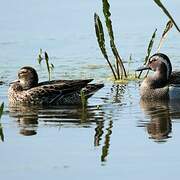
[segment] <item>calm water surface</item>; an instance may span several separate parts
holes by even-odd
[[[100,179],[146,179],[177,179],[179,175],[180,158],[179,154],[180,140],[180,103],[176,102],[167,103],[163,102],[140,102],[139,91],[139,82],[130,82],[125,85],[118,85],[108,80],[110,72],[98,48],[93,25],[93,13],[96,12],[102,16],[101,1],[73,0],[62,1],[54,0],[37,1],[33,0],[25,1],[7,1],[1,3],[0,20],[0,79],[6,83],[0,86],[0,101],[5,103],[5,111],[1,120],[2,130],[0,144],[1,161],[0,166],[0,179],[7,179],[53,179]],[[83,111],[80,107],[28,107],[8,108],[7,91],[10,82],[16,78],[16,74],[19,68],[25,65],[34,66],[38,71],[41,82],[48,79],[45,66],[39,66],[36,60],[38,52],[40,48],[47,50],[55,67],[53,78],[58,79],[94,78],[96,82],[105,82],[105,87],[98,92],[89,100],[87,109]],[[167,20],[165,16],[152,1],[145,0],[135,1],[111,1],[111,7],[112,17],[116,41],[121,54],[126,62],[131,53],[133,61],[130,66],[131,71],[143,63],[143,59],[150,36],[157,26],[158,34],[155,49]],[[180,69],[180,58],[179,49],[180,45],[179,34],[172,29],[162,49],[171,58],[174,69]],[[165,2],[167,6],[180,26],[179,0]],[[128,67],[128,63],[124,64]]]

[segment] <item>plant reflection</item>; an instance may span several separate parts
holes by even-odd
[[[170,115],[169,106],[169,102],[167,101],[161,101],[157,102],[145,101],[141,100],[140,103],[142,109],[146,115],[150,116],[150,122],[146,123],[144,123],[144,125],[147,129],[147,131],[150,136],[150,138],[154,139],[157,142],[165,142],[167,138],[170,138],[169,134],[170,134],[172,129],[172,125]]]
[[[102,148],[102,152],[101,159],[102,162],[106,161],[106,158],[109,153],[110,142],[110,138],[112,133],[113,121],[109,121],[109,124],[107,129],[105,130],[107,130],[107,134],[105,135],[105,139],[104,144]]]
[[[95,129],[94,142],[94,146],[99,146],[101,145],[100,141],[101,142],[104,136],[104,142],[102,146],[101,157],[101,162],[105,162],[107,159],[109,152],[111,136],[113,131],[113,122],[112,118],[114,113],[114,110],[117,111],[117,109],[113,107],[112,107],[105,110],[106,114],[103,117],[103,121],[96,122],[97,126]],[[116,103],[121,104],[122,102],[123,94],[124,96],[126,86],[124,85],[122,85],[116,84],[112,86],[110,90],[110,93],[107,94],[107,99],[105,99],[105,103],[106,103],[110,100],[112,100],[114,101],[110,103]]]
[[[115,84],[117,85],[113,85],[111,89],[111,95],[114,103],[121,103],[123,95],[125,92],[126,85],[125,85]]]
[[[63,127],[77,128],[82,127],[87,128],[92,127],[96,124],[94,137],[94,146],[100,148],[101,148],[101,152],[100,157],[101,162],[105,162],[109,154],[110,142],[113,129],[113,118],[112,120],[113,115],[117,113],[117,108],[114,108],[114,105],[110,106],[93,105],[93,106],[88,105],[84,108],[77,106],[41,107],[37,107],[35,106],[31,107],[27,106],[9,107],[9,115],[14,118],[15,118],[18,124],[20,134],[26,136],[30,136],[38,134],[38,127],[41,125],[46,126],[50,125],[58,128],[60,124],[62,128]],[[113,99],[113,103],[121,103],[123,95],[125,91],[126,86],[122,85],[113,85],[110,89],[106,99],[102,98],[106,103],[111,104]],[[103,142],[101,145],[101,140]]]
[[[4,136],[2,124],[0,122],[0,137],[2,142],[4,142]]]
[[[122,84],[113,84],[110,90],[111,91],[107,93],[105,98],[102,99],[104,99],[104,103],[110,103],[108,102],[113,103],[121,103],[122,101],[123,96],[126,90],[126,85]]]
[[[85,127],[87,127],[87,125],[91,125],[91,124],[102,120],[103,116],[103,111],[95,106],[87,106],[87,108],[83,109],[80,107],[69,106],[59,107],[37,107],[23,106],[19,106],[17,107],[9,107],[10,116],[14,118],[15,118],[18,123],[20,129],[20,133],[27,136],[34,135],[37,133],[38,126],[40,122],[43,122],[45,126],[46,125],[50,124],[56,126],[60,124],[63,126],[70,124],[72,128],[72,124],[76,126],[77,125],[81,125]]]
[[[1,119],[3,112],[4,107],[4,103],[2,103],[0,107],[0,137],[3,143],[4,139],[4,137],[3,128],[1,123]]]

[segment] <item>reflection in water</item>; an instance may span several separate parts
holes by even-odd
[[[59,127],[60,124],[62,127],[66,127],[71,128],[75,127],[79,128],[80,126],[85,128],[92,127],[92,125],[96,124],[95,130],[94,141],[94,146],[102,148],[100,158],[101,162],[105,162],[109,153],[111,134],[112,134],[113,122],[112,117],[118,110],[112,106],[108,107],[99,105],[98,106],[94,105],[95,106],[88,106],[84,108],[77,106],[41,107],[31,106],[27,106],[9,107],[9,115],[16,119],[21,134],[25,136],[30,136],[38,134],[38,126],[42,124],[45,126],[52,125],[50,126]],[[110,91],[107,95],[107,100],[108,104],[112,99],[114,103],[121,103],[121,100],[125,91],[125,85],[113,85]],[[101,141],[105,141],[102,143],[101,145]]]
[[[4,136],[2,124],[0,122],[0,137],[2,142],[4,142]]]
[[[77,125],[82,124],[82,126],[86,126],[91,124],[92,123],[102,120],[103,116],[103,113],[100,108],[98,108],[95,106],[89,106],[83,110],[81,107],[68,106],[54,107],[40,107],[42,108],[36,107],[23,106],[19,106],[17,107],[11,107],[9,108],[10,114],[10,116],[16,118],[20,128],[20,133],[27,136],[31,135],[35,135],[37,132],[38,127],[38,123],[43,122],[46,124],[44,125],[52,124],[56,126],[60,124],[65,126],[65,124],[71,124],[71,128],[72,126],[73,125]]]
[[[104,136],[104,142],[102,146],[101,162],[105,162],[109,153],[110,143],[111,136],[113,129],[112,131],[113,126],[113,122],[112,118],[114,113],[114,107],[112,106],[113,107],[109,109],[109,108],[105,110],[106,114],[104,114],[103,119],[103,121],[96,122],[97,126],[95,129],[94,142],[94,146],[99,146],[102,144],[100,143],[103,138],[103,134]],[[122,98],[125,91],[126,86],[125,85],[121,85],[117,84],[119,85],[113,85],[111,89],[111,92],[107,94],[108,98],[104,101],[107,102],[110,100],[114,102],[112,103],[122,103]],[[108,124],[106,123],[107,121],[108,123]]]
[[[114,103],[121,103],[123,95],[125,92],[126,85],[125,85],[116,84],[112,86],[111,91],[111,95]]]
[[[95,129],[94,144],[94,146],[99,146],[100,144],[100,142],[102,138],[104,131],[103,132],[104,125],[104,121],[101,121],[97,122],[97,127]]]
[[[126,85],[122,84],[113,84],[111,88],[109,93],[107,93],[105,99],[104,97],[104,102],[107,103],[109,103],[109,101],[112,103],[121,103],[123,96],[126,90]]]
[[[95,129],[94,144],[94,146],[100,146],[100,142],[102,139],[103,134],[106,133],[104,137],[105,138],[104,143],[102,147],[101,161],[103,162],[107,160],[106,159],[109,153],[110,142],[110,138],[112,133],[113,122],[114,121],[110,120],[105,132],[103,131],[104,125],[104,121],[99,122],[97,123],[97,127]]]
[[[164,142],[167,138],[171,137],[169,135],[171,132],[171,128],[172,126],[170,117],[169,106],[169,102],[167,101],[157,101],[159,102],[152,101],[154,102],[149,101],[145,101],[141,99],[140,104],[142,109],[146,115],[150,116],[150,122],[146,123],[144,123],[144,125],[147,129],[148,134],[149,134],[152,139],[155,139],[156,142]]]
[[[106,158],[109,152],[110,142],[110,138],[112,133],[113,121],[109,121],[109,125],[107,129],[105,130],[107,130],[107,134],[105,135],[105,139],[104,144],[102,148],[102,152],[101,159],[102,162],[106,161]]]
[[[1,119],[3,112],[4,107],[4,103],[2,103],[0,107],[0,136],[2,143],[4,141],[4,137],[3,128],[1,123]]]
[[[11,107],[9,108],[10,114],[11,117],[15,117],[17,121],[20,128],[20,134],[27,136],[35,135],[38,132],[36,132],[38,124],[38,110],[34,107],[23,106],[19,106],[17,107]]]

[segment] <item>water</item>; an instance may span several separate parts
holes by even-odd
[[[91,1],[73,0],[63,1],[52,0],[38,1],[32,0],[25,2],[21,0],[2,2],[0,14],[0,78],[6,83],[0,86],[0,101],[5,103],[5,111],[1,120],[4,139],[0,144],[1,161],[0,166],[0,178],[5,180],[24,178],[29,179],[36,178],[50,179],[54,178],[71,179],[115,179],[119,178],[126,179],[161,179],[178,179],[180,161],[178,148],[180,144],[180,111],[178,103],[152,103],[140,102],[138,82],[130,82],[125,85],[115,84],[108,80],[110,71],[98,48],[93,25],[93,13],[97,12],[103,19],[101,8],[101,1]],[[27,65],[34,66],[38,71],[41,81],[47,80],[45,65],[39,66],[36,60],[38,52],[40,48],[47,50],[55,67],[53,79],[64,78],[68,79],[85,78],[94,78],[96,82],[104,82],[106,86],[89,99],[87,110],[83,111],[80,107],[63,107],[29,108],[25,107],[9,108],[7,100],[8,83],[15,79],[15,75],[20,67]],[[152,1],[144,0],[136,2],[131,0],[124,2],[111,2],[111,8],[114,31],[117,44],[121,54],[126,61],[131,53],[134,62],[129,66],[131,71],[142,64],[146,51],[147,44],[154,29],[158,27],[158,37],[156,41],[156,48],[163,29],[167,21],[166,17]],[[162,49],[171,59],[174,69],[180,69],[179,57],[179,49],[180,45],[179,36],[175,29],[170,32]],[[165,2],[176,21],[180,23],[180,17],[178,8],[180,4],[177,0]],[[128,63],[124,64],[128,67]]]

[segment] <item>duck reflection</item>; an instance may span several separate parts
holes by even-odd
[[[108,94],[107,92],[106,98],[101,98],[101,101],[104,101],[103,105],[92,105],[94,106],[87,105],[87,107],[83,108],[80,106],[62,106],[48,107],[50,106],[42,107],[38,107],[32,106],[34,107],[25,106],[13,107],[9,107],[9,115],[15,119],[18,123],[19,130],[20,134],[27,136],[37,135],[38,131],[38,127],[41,125],[45,126],[49,126],[57,128],[61,127],[72,128],[78,128],[82,127],[87,128],[96,126],[95,127],[93,138],[94,146],[100,148],[101,152],[99,158],[102,163],[106,161],[108,157],[111,144],[111,137],[113,130],[113,120],[117,117],[114,117],[117,112],[118,114],[119,108],[113,108],[122,103],[122,99],[124,95],[126,86],[124,85],[113,85],[112,87],[108,87],[109,89]]]
[[[57,127],[57,125],[66,126],[71,126],[69,127],[75,126],[79,127],[79,125],[86,127],[90,126],[91,124],[102,120],[103,116],[103,111],[99,108],[96,107],[98,106],[87,106],[87,108],[83,109],[82,107],[74,106],[48,107],[23,106],[22,106],[17,106],[19,107],[9,107],[9,115],[14,118],[18,123],[18,125],[20,129],[20,134],[28,136],[37,134],[38,127],[40,122],[44,123],[45,126],[51,125],[52,126]]]
[[[142,109],[146,115],[150,116],[150,122],[146,123],[144,123],[144,126],[147,127],[147,131],[150,136],[150,138],[154,139],[157,142],[162,142],[166,141],[167,138],[170,138],[170,134],[172,129],[172,125],[170,115],[169,106],[169,102],[167,101],[157,101],[159,102],[151,101],[146,101],[141,99],[140,104],[140,105]]]
[[[9,108],[10,116],[15,118],[18,123],[18,125],[20,129],[20,134],[25,135],[23,136],[27,136],[36,135],[37,134],[38,120],[38,112],[37,108],[33,107],[23,106],[19,106],[17,107],[11,107]]]

